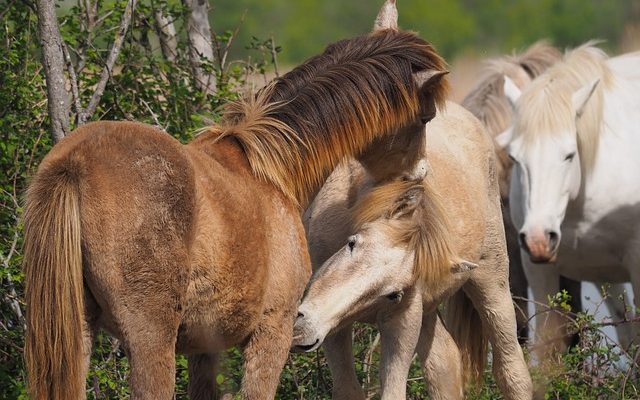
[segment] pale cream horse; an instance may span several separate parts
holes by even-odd
[[[429,382],[431,396],[436,399],[458,399],[463,397],[462,369],[474,369],[477,375],[484,360],[483,343],[485,333],[492,345],[493,367],[497,382],[506,399],[529,399],[532,395],[531,381],[516,335],[516,323],[508,283],[508,263],[501,216],[497,175],[492,142],[477,119],[458,105],[448,102],[445,114],[440,113],[428,125],[426,138],[424,126],[415,127],[418,140],[412,147],[425,149],[429,164],[428,173],[423,159],[412,168],[403,171],[405,179],[415,179],[426,173],[426,184],[436,192],[429,200],[443,199],[443,211],[450,223],[450,241],[442,246],[451,246],[452,262],[458,257],[480,265],[470,273],[464,272],[455,277],[442,273],[443,280],[438,281],[438,266],[428,266],[422,280],[414,274],[415,247],[389,242],[387,237],[365,223],[373,218],[359,218],[362,230],[354,237],[347,239],[357,229],[352,223],[350,208],[373,186],[378,188],[397,184],[397,180],[384,180],[370,172],[372,164],[393,171],[401,178],[396,160],[384,157],[386,147],[392,156],[399,153],[392,143],[368,149],[359,161],[343,164],[334,172],[306,213],[312,264],[316,272],[300,308],[294,332],[294,345],[303,350],[315,349],[323,342],[334,381],[333,399],[364,399],[364,394],[356,378],[351,347],[351,323],[358,320],[377,322],[381,332],[382,355],[381,378],[383,399],[405,398],[407,373],[413,354],[417,351],[420,356],[424,374]],[[464,291],[456,293],[457,304],[463,303],[469,295],[475,309],[462,307],[466,311],[477,311],[480,320],[473,318],[473,313],[456,314],[456,309],[449,308],[453,316],[450,327],[463,351],[458,351],[454,342],[435,312],[435,307],[462,283]],[[434,221],[423,221],[419,235],[429,235]],[[364,255],[353,260],[344,257],[361,247]],[[415,236],[415,229],[407,229],[404,235]],[[408,210],[390,215],[403,215],[412,210],[408,205]],[[335,253],[325,266],[319,267]],[[452,264],[441,262],[448,269]],[[430,286],[431,279],[439,284]]]
[[[562,55],[559,50],[543,41],[539,41],[528,48],[524,53],[511,56],[506,56],[488,61],[482,76],[476,85],[463,100],[462,105],[481,121],[491,137],[495,139],[512,124],[513,108],[504,94],[504,76],[508,77],[522,90],[532,82],[532,80],[561,59]],[[511,220],[509,209],[509,184],[513,163],[503,145],[494,142],[498,164],[498,169],[503,219],[509,259],[511,292],[515,298],[516,313],[519,339],[523,342],[528,338],[529,319],[527,309],[528,287],[521,261],[517,230]],[[566,288],[576,302],[576,309],[580,309],[580,284],[567,281],[560,284],[560,288]]]
[[[557,276],[563,275],[579,280],[617,283],[631,280],[635,296],[635,304],[639,307],[640,279],[639,225],[640,217],[640,163],[638,156],[640,149],[640,52],[609,58],[591,42],[565,54],[563,61],[555,65],[522,92],[509,79],[505,79],[505,92],[514,105],[516,112],[515,125],[502,135],[517,166],[513,171],[511,190],[511,216],[519,231],[524,267],[536,301],[545,302],[548,296],[558,291]],[[548,338],[558,335],[544,325],[537,330],[537,338]]]

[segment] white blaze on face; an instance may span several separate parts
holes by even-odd
[[[573,113],[564,117],[555,131],[525,132],[514,130],[508,148],[509,153],[515,164],[511,186],[511,198],[515,201],[519,200],[524,219],[520,232],[521,243],[528,251],[534,261],[548,262],[554,259],[560,240],[560,230],[569,201],[578,197],[581,184],[581,167],[576,126],[576,118],[582,105],[574,103]],[[505,84],[505,92],[518,107],[526,107],[526,104],[518,104],[519,92],[510,85]],[[521,129],[533,129],[527,124],[515,124]]]
[[[315,274],[303,302],[299,308],[299,313],[303,315],[308,324],[312,325],[317,335],[323,339],[328,333],[346,320],[350,320],[381,300],[386,301],[394,301],[386,298],[407,288],[413,281],[413,258],[405,248],[393,245],[384,233],[384,229],[377,229],[375,221],[357,234],[349,238],[349,242],[328,260]]]
[[[575,198],[579,191],[581,178],[580,163],[576,140],[569,133],[560,135],[545,135],[534,141],[525,143],[520,138],[511,143],[510,153],[516,163],[514,176],[517,180],[524,213],[524,223],[521,229],[522,236],[534,256],[543,258],[555,250],[556,244],[550,242],[558,242],[560,238],[560,227],[564,217],[569,200]]]

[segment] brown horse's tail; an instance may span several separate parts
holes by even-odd
[[[27,329],[25,343],[25,356],[31,397],[36,400],[56,400],[84,398],[84,392],[82,327],[84,310],[79,198],[77,180],[73,168],[47,165],[39,171],[27,193],[25,215],[25,231],[24,262]]]
[[[463,368],[465,386],[478,384],[482,382],[482,376],[486,362],[488,344],[479,315],[469,298],[463,290],[459,290],[448,300],[445,310],[445,321],[448,329],[459,348],[462,356]]]

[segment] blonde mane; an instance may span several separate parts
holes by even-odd
[[[441,205],[440,200],[434,190],[427,184],[422,182],[418,183],[409,181],[393,181],[371,190],[357,202],[352,211],[352,221],[356,231],[361,229],[365,224],[383,219],[391,239],[395,243],[401,243],[407,245],[408,249],[414,252],[414,275],[429,287],[433,287],[442,281],[450,271],[451,267],[456,259],[454,252],[450,247],[451,239],[448,221]],[[406,216],[394,219],[393,215],[403,210],[397,205],[417,193],[419,197],[418,203],[414,210]]]
[[[587,43],[566,53],[563,59],[534,81],[522,94],[518,102],[514,134],[529,143],[543,135],[557,135],[572,129],[575,117],[572,102],[572,95],[581,88],[598,80],[599,81],[581,116],[576,121],[578,147],[584,174],[588,174],[593,168],[603,121],[603,103],[605,90],[613,85],[613,75],[606,63],[608,57],[602,50],[594,46],[594,42]]]
[[[258,94],[229,105],[222,122],[218,138],[233,137],[241,144],[255,176],[271,182],[293,201],[305,205],[309,193],[313,192],[341,159],[359,152],[376,138],[392,133],[398,128],[415,119],[420,109],[418,91],[414,76],[419,71],[429,70],[444,71],[446,64],[431,45],[412,33],[387,30],[353,39],[341,41],[329,46],[322,55],[314,57],[262,90]],[[447,86],[444,81],[431,88],[431,95],[438,106],[444,104]]]
[[[464,98],[462,105],[481,121],[493,138],[501,133],[511,125],[513,110],[504,94],[504,76],[508,76],[512,80],[524,86],[540,75],[552,65],[559,61],[563,55],[559,50],[544,41],[539,41],[530,46],[525,52],[519,55],[515,54],[487,61],[483,77],[470,93]]]

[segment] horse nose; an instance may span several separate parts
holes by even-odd
[[[545,233],[546,236],[549,244],[549,248],[551,251],[555,251],[555,250],[559,244],[559,233],[553,230],[546,230]]]
[[[519,234],[519,243],[523,250],[524,250],[528,253],[530,252],[529,249],[526,238],[527,238],[526,232],[522,231]]]

